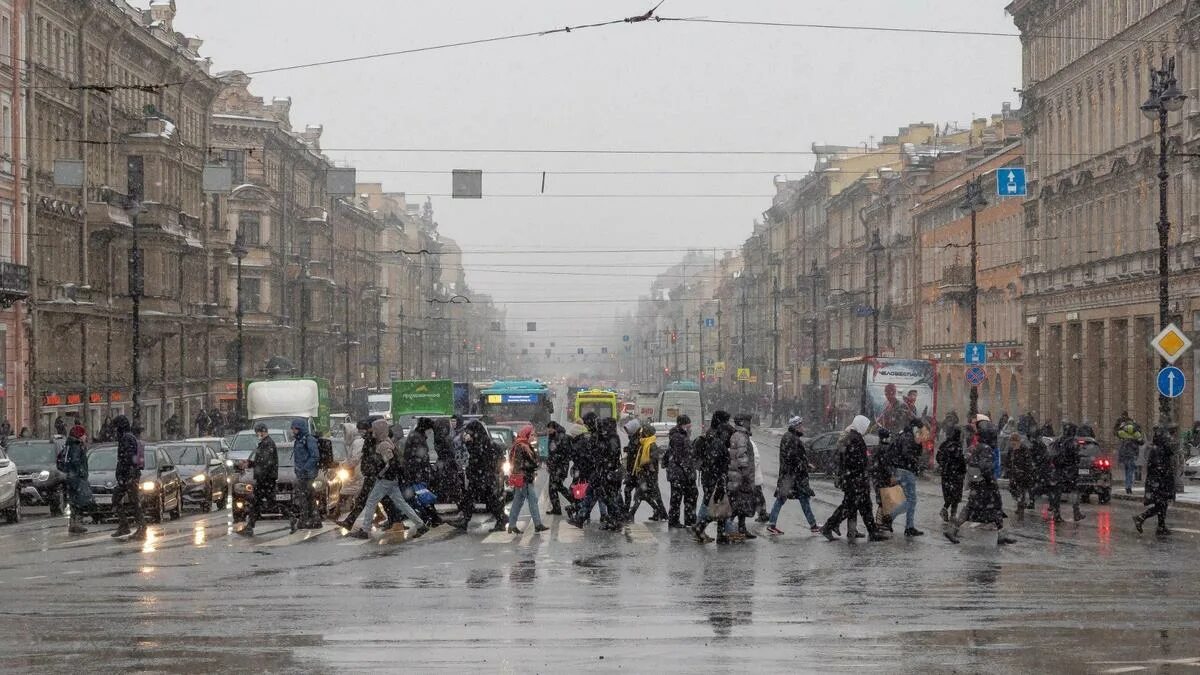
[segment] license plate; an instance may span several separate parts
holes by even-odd
[[[292,499],[292,495],[289,493],[277,493],[276,498],[276,502],[290,502]]]
[[[1079,475],[1090,475],[1090,470],[1088,469],[1079,469]]]
[[[108,494],[101,494],[99,495],[94,495],[94,500],[96,504],[101,505],[111,505],[112,501],[112,496]]]

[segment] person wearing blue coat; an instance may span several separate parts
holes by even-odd
[[[319,452],[316,438],[309,431],[308,420],[301,418],[295,418],[291,425],[294,440],[293,447],[293,460],[296,483],[294,492],[293,511],[291,519],[291,531],[301,528],[309,528],[320,527],[320,520],[314,512],[314,498],[312,484],[317,475]]]

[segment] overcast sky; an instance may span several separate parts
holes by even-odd
[[[1003,101],[1019,102],[1020,46],[1017,38],[646,22],[255,76],[251,91],[265,97],[292,96],[294,125],[323,124],[327,155],[358,167],[360,180],[382,181],[389,190],[418,195],[449,193],[451,168],[482,168],[486,195],[480,202],[432,198],[442,231],[462,243],[471,286],[510,304],[510,318],[539,321],[539,342],[599,344],[582,336],[609,329],[609,317],[645,292],[654,275],[681,256],[671,251],[611,253],[602,250],[737,247],[770,203],[773,173],[799,177],[812,166],[809,155],[610,155],[348,152],[336,148],[469,148],[775,151],[807,151],[813,143],[862,144],[912,122],[961,122],[999,111]],[[650,7],[645,0],[421,0],[178,0],[177,31],[201,37],[215,70],[252,70],[584,24],[639,14]],[[1001,0],[665,0],[661,16],[1016,32]],[[737,171],[728,175],[561,175],[555,171]],[[617,301],[593,304],[528,302],[587,299]],[[480,252],[506,249],[524,253],[499,255]]]

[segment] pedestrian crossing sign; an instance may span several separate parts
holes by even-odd
[[[752,376],[749,368],[738,368],[736,372],[736,379],[739,381],[750,381]]]
[[[1151,345],[1169,364],[1173,364],[1191,347],[1192,343],[1188,337],[1172,322],[1151,340]]]

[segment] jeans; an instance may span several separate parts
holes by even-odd
[[[903,490],[905,497],[905,501],[893,509],[891,516],[893,520],[903,511],[906,519],[906,529],[915,529],[915,510],[917,501],[916,480],[915,474],[905,469],[895,468],[894,477]]]
[[[810,498],[806,495],[801,495],[796,498],[800,503],[806,519],[811,527],[817,526],[816,519],[811,509]],[[784,497],[776,497],[774,505],[769,514],[769,521],[772,526],[777,525],[779,515],[783,506],[788,499]]]
[[[509,515],[509,528],[515,528],[523,505],[528,502],[532,519],[536,527],[542,527],[542,523],[539,511],[537,494],[531,481],[527,481],[524,487],[514,488],[513,493],[513,498]]]
[[[1131,491],[1134,484],[1137,468],[1137,464],[1136,459],[1130,459],[1122,462],[1122,466],[1124,474],[1124,486],[1127,491]]]
[[[373,518],[375,510],[381,500],[386,496],[390,498],[393,503],[418,529],[425,526],[424,522],[406,501],[397,481],[385,479],[377,479],[369,494],[362,512],[360,528],[369,531]]]

